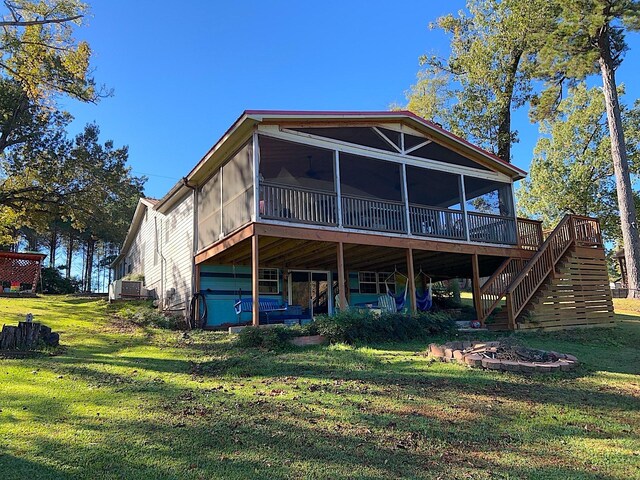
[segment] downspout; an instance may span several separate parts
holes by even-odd
[[[166,292],[164,287],[165,283],[164,280],[165,268],[165,264],[166,260],[163,254],[163,250],[160,246],[160,242],[162,241],[162,232],[158,233],[158,219],[157,215],[154,215],[155,244],[156,252],[159,257],[160,261],[160,307],[164,312],[165,306],[165,296]]]
[[[191,297],[196,293],[196,269],[195,258],[198,248],[198,190],[196,186],[189,184],[188,177],[182,177],[183,185],[193,191],[193,230],[192,253],[191,289]],[[190,303],[187,303],[186,311],[188,316],[191,314],[190,309]]]

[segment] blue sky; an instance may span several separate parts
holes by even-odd
[[[266,1],[231,2],[194,0],[177,3],[164,0],[96,0],[91,3],[92,14],[87,26],[77,31],[77,37],[88,40],[94,52],[93,64],[97,81],[114,90],[114,96],[91,106],[69,101],[64,105],[77,118],[71,128],[77,132],[86,122],[95,121],[101,128],[103,140],[112,139],[116,145],[130,145],[130,163],[135,173],[149,176],[146,191],[149,196],[162,197],[175,182],[187,172],[245,109],[337,110],[387,110],[392,102],[404,103],[404,93],[415,80],[420,54],[432,52],[447,53],[448,43],[446,37],[426,27],[439,16],[463,8],[464,1],[324,1],[320,2]],[[538,129],[528,123],[525,111],[515,113],[514,122],[522,141],[514,147],[514,164],[527,170]],[[631,34],[628,39],[631,48],[618,74],[618,82],[626,82],[628,103],[640,95],[636,80],[640,48],[639,36]]]

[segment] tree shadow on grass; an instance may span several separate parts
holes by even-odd
[[[49,398],[30,398],[32,414],[63,429],[76,429],[87,438],[63,441],[45,433],[26,437],[35,450],[27,460],[6,454],[0,461],[0,471],[28,473],[42,461],[42,474],[30,478],[257,478],[466,478],[553,478],[610,479],[619,478],[572,461],[571,447],[553,446],[560,439],[608,439],[612,434],[573,425],[550,425],[542,435],[536,427],[526,426],[525,433],[510,430],[526,411],[498,399],[524,403],[533,407],[548,405],[595,410],[613,408],[621,415],[637,411],[637,399],[611,392],[592,392],[565,379],[539,376],[524,379],[515,375],[477,372],[446,364],[431,364],[422,357],[385,363],[383,354],[365,349],[319,347],[275,353],[237,349],[224,342],[216,352],[217,359],[198,362],[194,374],[204,381],[203,387],[182,388],[169,379],[131,378],[108,370],[111,366],[144,369],[148,373],[190,373],[191,358],[197,359],[201,352],[185,345],[185,359],[171,360],[122,356],[124,350],[149,344],[145,336],[128,342],[74,348],[68,358],[54,359],[51,366],[84,385],[97,386],[102,393],[100,410],[136,399],[130,408],[142,408],[137,418],[75,416],[62,402],[53,405]],[[474,408],[466,417],[428,407],[436,400],[446,408],[457,399],[473,400],[469,395],[498,404],[497,408]],[[619,439],[637,441],[637,435],[631,431],[619,435]],[[508,457],[536,458],[532,463],[511,461]],[[244,382],[257,384],[258,390],[246,392]],[[211,387],[219,382],[230,388],[222,390]],[[278,386],[283,382],[294,383],[286,388]],[[59,471],[52,471],[51,464],[59,465]],[[280,398],[280,389],[289,398]],[[21,401],[17,396],[6,401]]]
[[[0,459],[0,470],[10,473],[4,479],[19,478],[183,478],[187,479],[214,478],[359,478],[366,479],[399,478],[522,478],[612,480],[619,478],[601,471],[593,471],[586,465],[569,465],[570,456],[562,459],[536,451],[514,438],[506,439],[491,429],[490,418],[461,425],[468,437],[452,435],[445,422],[436,422],[435,428],[425,430],[420,418],[384,428],[356,420],[347,424],[338,421],[327,424],[309,422],[309,414],[297,402],[268,401],[263,403],[220,400],[217,394],[207,400],[200,397],[175,403],[162,419],[144,420],[105,419],[103,423],[94,422],[88,429],[95,429],[86,441],[65,442],[41,435],[31,440],[37,458],[47,458],[48,462],[60,466],[57,471],[45,465],[40,471],[37,462],[7,455]],[[506,451],[535,461],[494,460]],[[87,429],[81,418],[68,418],[65,423],[72,427],[81,423]],[[185,411],[183,407],[194,403],[204,408]],[[162,407],[152,403],[153,409]]]
[[[540,375],[526,376],[510,373],[498,373],[470,370],[465,367],[430,363],[426,359],[418,357],[414,360],[397,361],[383,364],[378,357],[354,349],[340,350],[330,350],[323,347],[304,351],[274,354],[238,350],[224,358],[200,363],[200,370],[205,377],[262,377],[266,378],[294,376],[323,381],[330,379],[338,379],[370,382],[380,387],[391,386],[401,386],[409,391],[427,388],[445,388],[465,393],[471,388],[479,394],[503,396],[507,398],[526,399],[539,403],[576,406],[588,405],[612,407],[630,410],[640,408],[638,399],[630,395],[607,391],[594,391],[576,384],[575,379],[584,373],[561,375]]]

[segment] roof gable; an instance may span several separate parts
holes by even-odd
[[[378,124],[389,124],[398,123],[438,144],[455,153],[457,161],[472,161],[487,169],[501,173],[515,180],[524,178],[527,172],[501,159],[495,155],[449,132],[436,123],[424,119],[409,111],[291,111],[266,110],[246,110],[240,116],[183,179],[176,183],[172,189],[153,207],[162,212],[178,197],[209,178],[215,167],[220,162],[249,137],[257,125],[261,123],[302,122],[323,123],[327,122],[349,124],[361,123]],[[433,154],[441,154],[437,152],[429,152]]]

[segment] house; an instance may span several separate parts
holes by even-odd
[[[153,290],[165,309],[186,309],[193,292],[203,293],[208,309],[205,327],[212,328],[239,324],[308,319],[318,314],[335,312],[340,305],[371,305],[393,288],[397,271],[407,277],[408,308],[417,309],[415,280],[421,273],[434,281],[453,278],[473,278],[474,302],[480,322],[509,329],[605,324],[612,321],[612,305],[598,220],[567,215],[545,240],[539,221],[517,218],[513,185],[527,173],[428,121],[406,111],[361,112],[245,111],[193,169],[159,201],[141,200],[120,255],[113,265],[117,279],[130,272],[144,273],[147,287]],[[239,315],[233,308],[243,298]]]
[[[159,200],[141,197],[136,208],[131,225],[121,249],[121,253],[114,261],[111,266],[114,272],[114,278],[118,280],[129,275],[143,275],[145,286],[153,297],[159,299],[161,307],[166,311],[185,312],[193,291],[193,254],[194,250],[193,235],[193,196],[184,192],[159,205]]]

